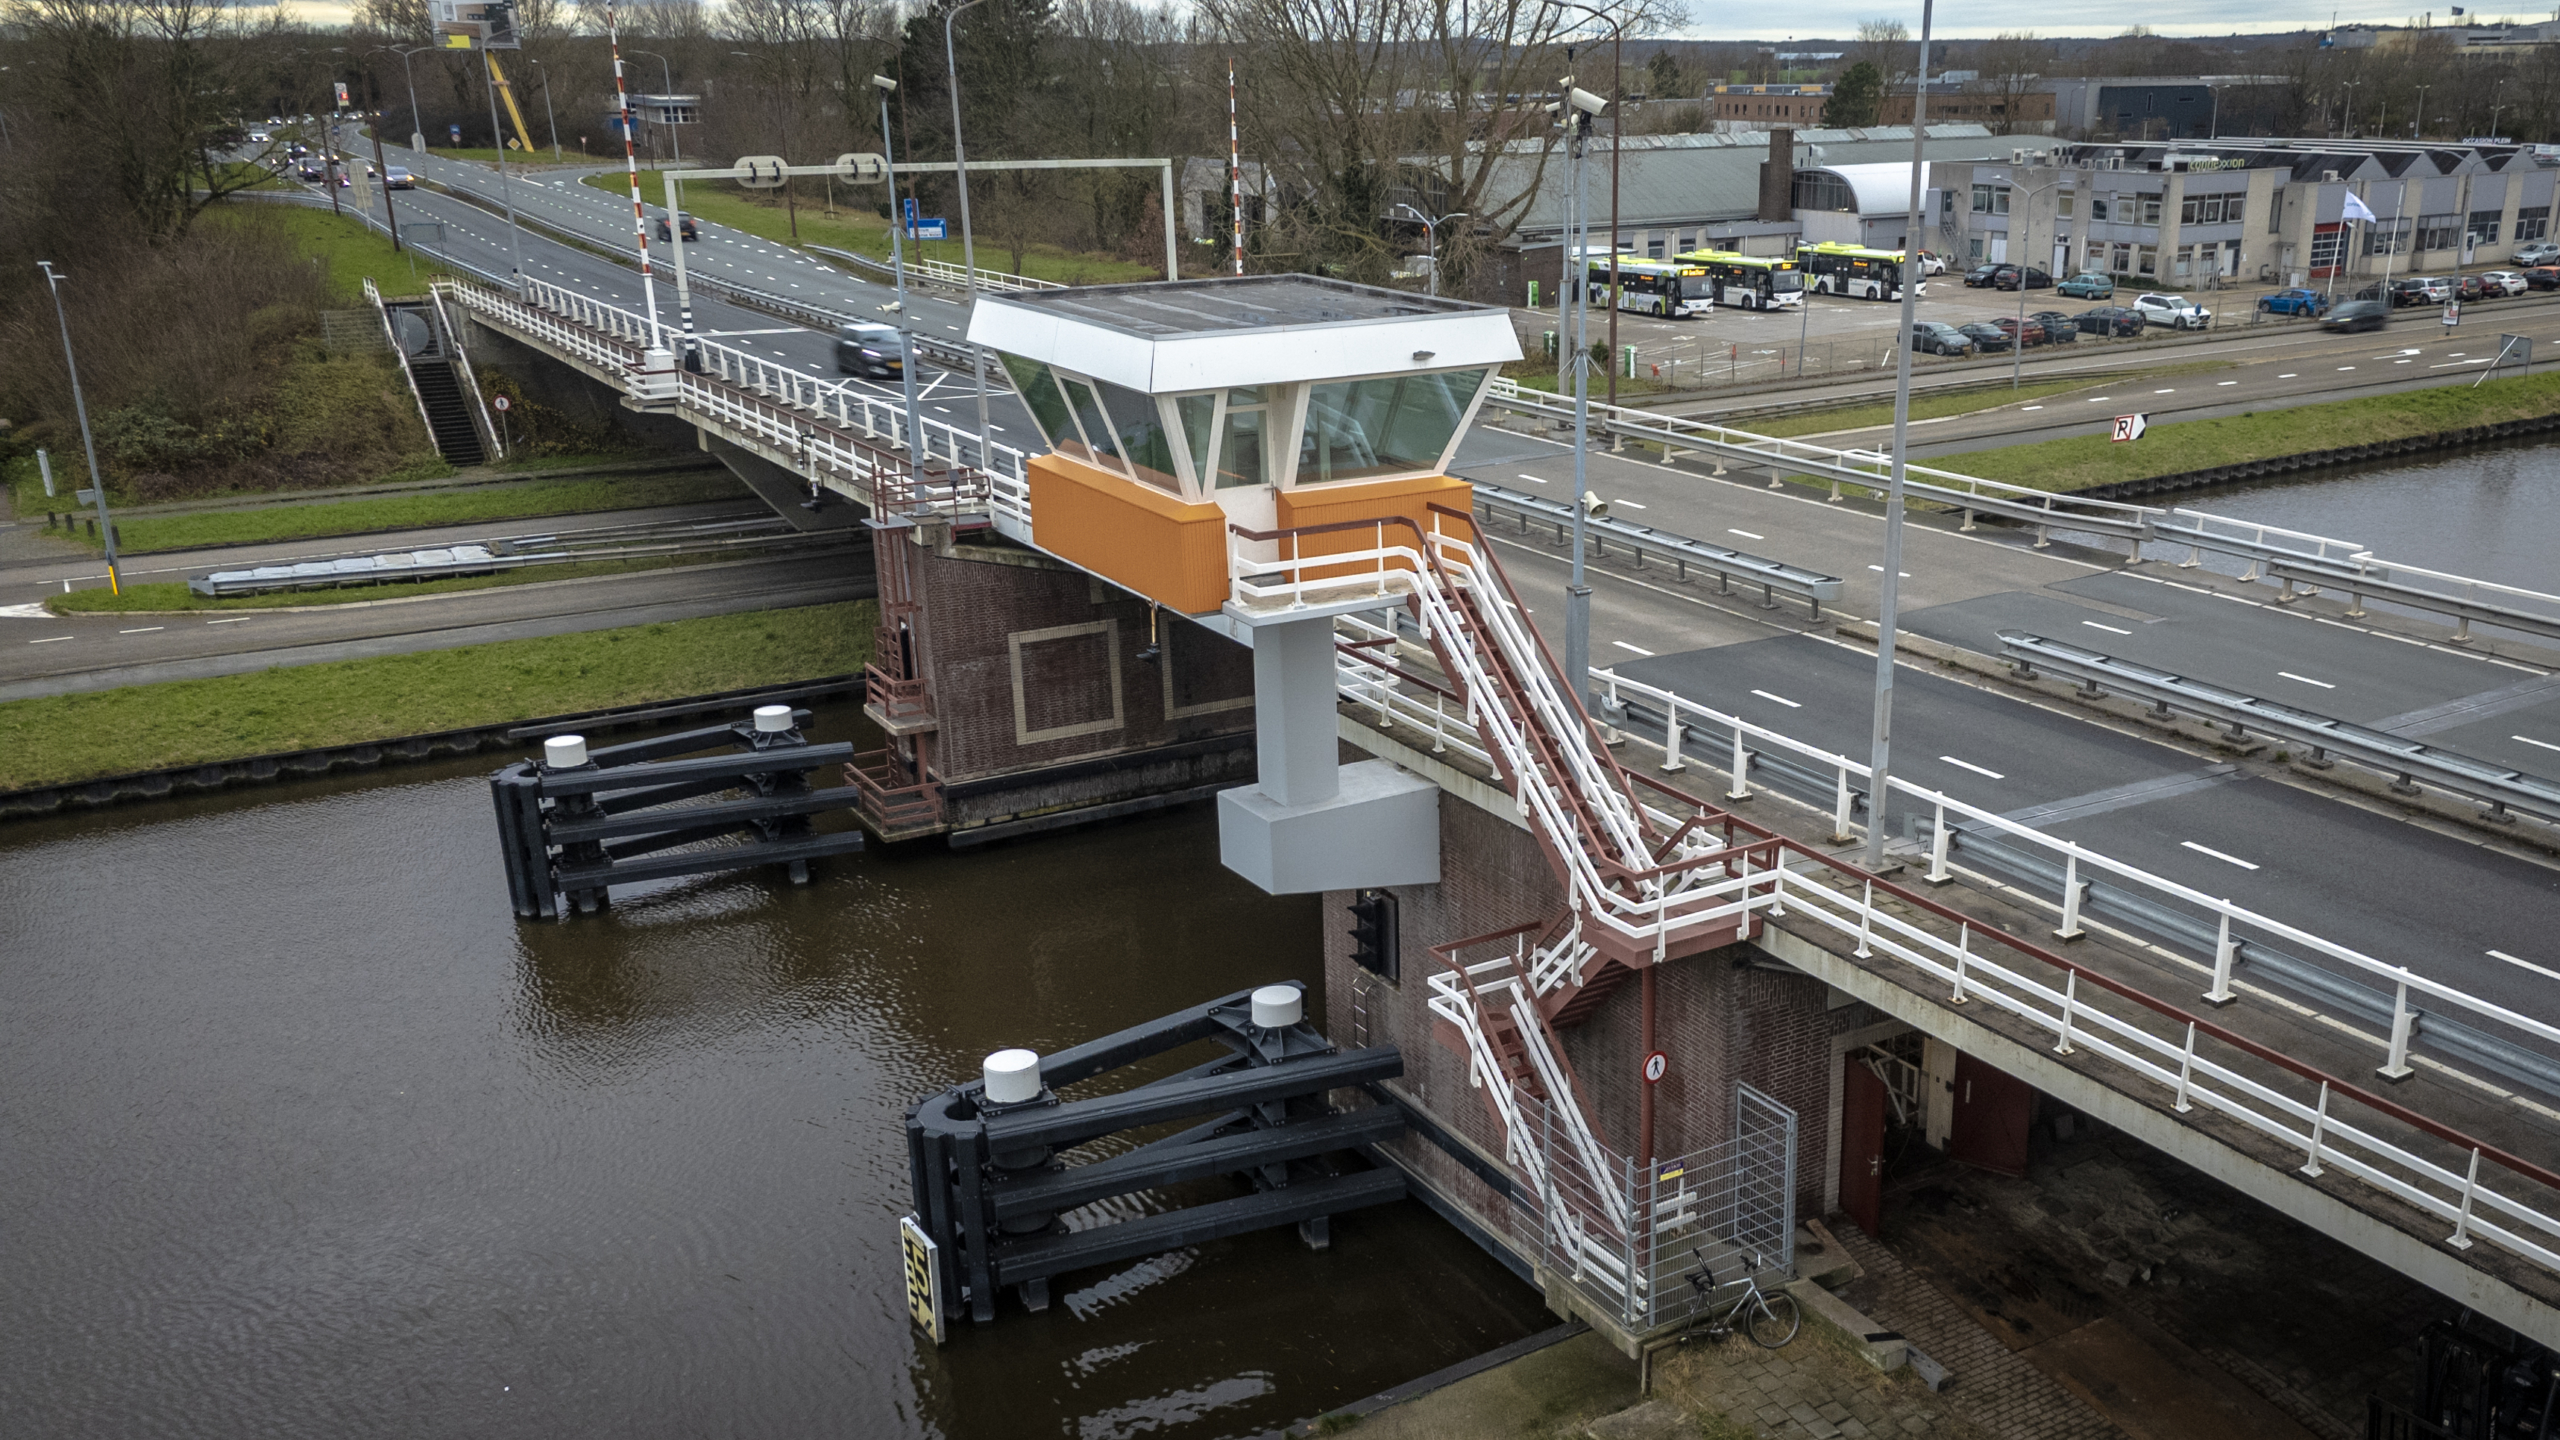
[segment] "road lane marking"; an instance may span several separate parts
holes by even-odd
[[[2113,398],[2110,396],[2099,396],[2095,397],[2090,397],[2087,403],[2102,403]]]
[[[2030,405],[2022,407],[2022,411],[2035,411],[2045,408],[2042,404]]]
[[[1754,689],[1749,693],[1790,708],[1802,708],[1800,703],[1764,690]]]
[[[2239,381],[2231,381],[2217,382],[2217,388],[2237,385]]]
[[[2155,390],[2153,394],[2163,394],[2174,393],[2174,387],[2168,388]]]
[[[2535,739],[2520,734],[2510,738],[2530,745],[2560,752],[2560,744]]]
[[[2336,684],[2321,681],[2290,672],[2278,671],[2280,678],[2284,678],[2325,689],[2332,690],[2337,688]]]
[[[2220,851],[2189,841],[2181,841],[2181,846],[2248,870],[2255,871],[2261,868],[2258,864],[2246,861]]]
[[[1728,526],[1728,533],[1752,540],[1764,540],[1765,536],[1757,533]]]
[[[1867,568],[1878,573],[1882,573],[1883,567],[1878,564],[1871,564]],[[1897,572],[1898,578],[1912,578],[1910,572]]]
[[[1938,758],[1944,763],[1997,780],[2005,780],[2005,774],[1950,756],[1943,755]]]
[[[2283,379],[2298,378],[2298,372],[2288,372],[2279,374],[2276,378]]]
[[[2496,949],[2488,949],[2485,954],[2549,978],[2560,980],[2560,972],[2549,969]]]
[[[216,625],[242,622],[257,617],[243,616],[210,620],[205,623],[211,625]]]
[[[2132,632],[2128,629],[2110,626],[2093,621],[2084,620],[2080,622],[2085,626],[2116,634],[2129,636]]]
[[[1649,508],[1646,505],[1621,498],[1611,503],[1631,509],[1642,510]]]
[[[165,629],[164,625],[120,630],[118,634],[127,634],[148,633]]]
[[[1656,653],[1625,641],[1612,641],[1613,645],[1641,656],[1651,657]]]
[[[76,638],[75,636],[61,636],[27,641],[31,644],[58,643]]]

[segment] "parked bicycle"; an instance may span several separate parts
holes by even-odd
[[[1712,1265],[1699,1248],[1692,1247],[1700,1265],[1687,1277],[1698,1295],[1706,1317],[1682,1339],[1698,1336],[1720,1340],[1740,1328],[1756,1343],[1771,1350],[1785,1346],[1800,1332],[1802,1318],[1795,1298],[1787,1292],[1762,1292],[1754,1277],[1761,1266],[1760,1254],[1750,1251],[1740,1277],[1732,1282],[1716,1282]],[[1739,1283],[1742,1292],[1728,1304],[1714,1298],[1717,1292]]]

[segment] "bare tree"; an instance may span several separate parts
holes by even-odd
[[[2003,32],[1975,47],[1970,61],[1978,76],[1968,87],[1974,92],[1993,97],[2014,130],[2026,97],[2050,68],[2053,48],[2030,32]]]
[[[1863,63],[1872,65],[1884,82],[1885,92],[1889,94],[1913,83],[1917,62],[1916,46],[1907,27],[1896,19],[1870,19],[1859,23],[1856,41],[1851,45],[1842,62],[1843,72]]]

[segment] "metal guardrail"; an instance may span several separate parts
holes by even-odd
[[[1774,595],[1781,592],[1808,602],[1813,616],[1819,619],[1824,602],[1836,602],[1845,589],[1844,579],[1604,515],[1585,516],[1586,529],[1606,556],[1606,543],[1613,539],[1631,551],[1640,569],[1648,554],[1674,562],[1682,579],[1692,565],[1720,577],[1720,593],[1728,593],[1734,579],[1763,589],[1763,608],[1776,608]],[[1572,523],[1573,504],[1478,482],[1472,489],[1488,513],[1516,517],[1527,534],[1533,519],[1555,524],[1561,540]]]
[[[912,278],[920,277],[929,283],[967,289],[969,272],[966,267],[918,257],[911,257],[904,260]],[[976,271],[979,288],[1008,291],[1049,290],[1071,288],[1061,283],[980,268]],[[891,263],[868,256],[810,243],[804,249],[889,274]]]
[[[2422,784],[2489,805],[2488,819],[2507,822],[2511,811],[2560,824],[2560,784],[2419,742],[2026,632],[2001,631],[2002,650],[2022,676],[2031,678],[2039,667],[2079,680],[2090,695],[2114,690],[2149,701],[2158,715],[2186,712],[2227,727],[2236,736],[2250,730],[2309,747],[2311,764],[2324,766],[2332,756],[2395,777],[2395,789],[2414,795]]]
[[[2366,553],[2346,562],[2280,558],[2267,561],[2267,577],[2283,583],[2282,601],[2297,598],[2296,585],[2327,586],[2348,592],[2353,604],[2347,615],[2363,617],[2363,601],[2368,597],[2453,616],[2459,622],[2453,643],[2470,643],[2474,621],[2550,640],[2560,640],[2560,597],[2410,566],[2385,563]]]

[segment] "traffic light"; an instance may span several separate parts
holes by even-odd
[[[1392,982],[1399,979],[1397,900],[1390,892],[1376,889],[1356,891],[1349,908],[1351,915],[1352,958],[1356,964]]]

